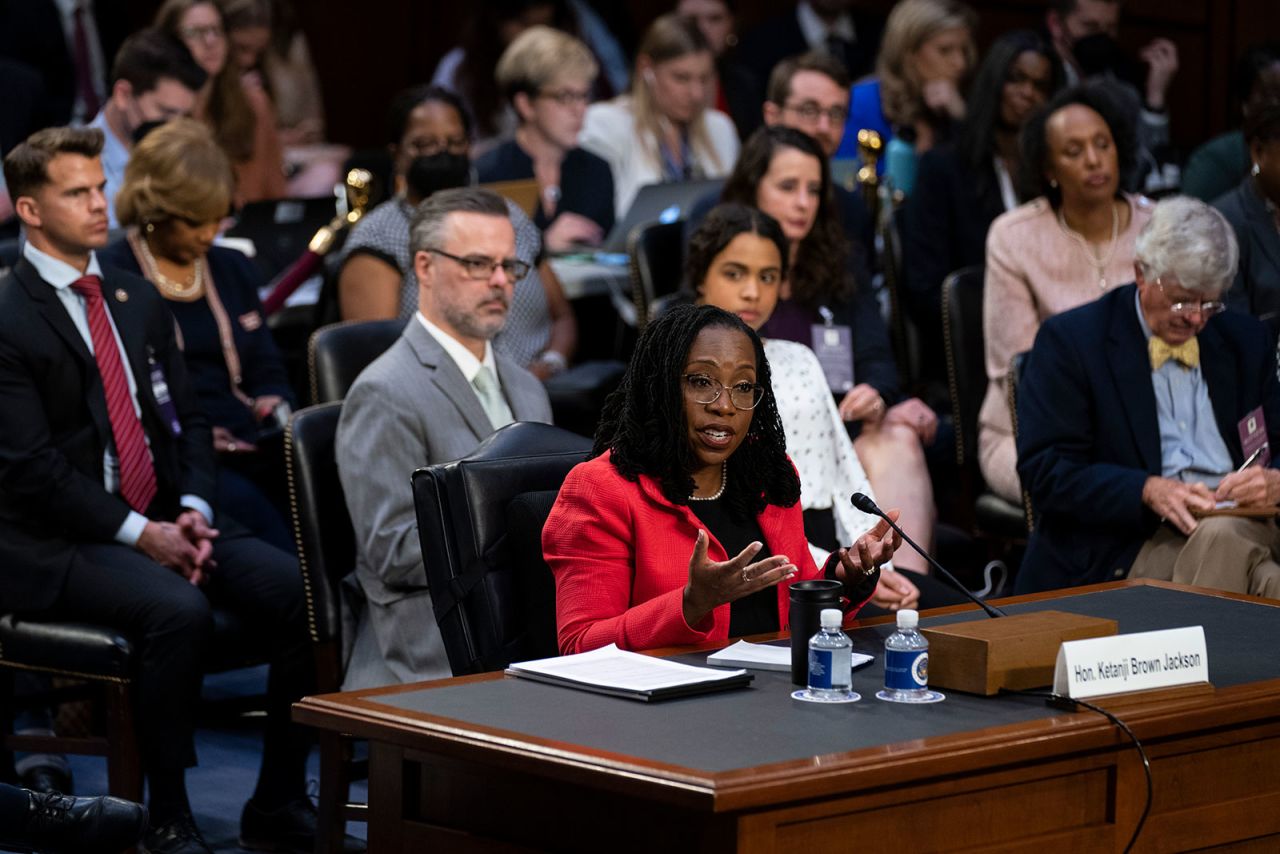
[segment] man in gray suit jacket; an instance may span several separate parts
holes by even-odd
[[[432,610],[416,525],[409,474],[420,466],[458,459],[474,450],[494,430],[514,420],[551,422],[550,402],[542,385],[531,373],[495,353],[489,342],[503,327],[513,292],[533,261],[515,258],[515,236],[502,198],[487,190],[464,188],[438,192],[421,204],[413,218],[410,241],[419,288],[419,311],[408,323],[401,339],[362,373],[346,397],[338,429],[336,449],[339,471],[356,535],[358,554],[355,577],[367,601],[358,619],[344,690],[450,676],[450,669]]]

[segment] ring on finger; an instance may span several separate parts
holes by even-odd
[[[235,452],[237,449],[237,444],[233,441],[227,443],[227,450],[230,452]]]
[[[741,573],[742,581],[747,584],[750,580],[747,569],[745,567]]]

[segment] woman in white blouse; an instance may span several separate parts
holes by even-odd
[[[578,146],[608,161],[614,178],[616,216],[623,217],[641,186],[656,183],[720,177],[728,174],[736,159],[740,143],[734,126],[728,116],[707,106],[715,85],[714,57],[704,36],[694,23],[673,13],[655,19],[640,44],[630,94],[588,107]]]
[[[808,346],[787,340],[766,338],[763,345],[775,380],[773,386],[789,454],[799,473],[806,534],[816,560],[823,560],[837,542],[851,542],[874,525],[877,519],[853,508],[848,498],[855,492],[874,494],[839,414],[817,357]],[[693,284],[698,303],[714,305],[736,314],[753,329],[760,329],[773,311],[787,266],[787,241],[777,221],[759,210],[736,204],[724,204],[712,210],[691,237],[686,258],[686,281]],[[944,587],[917,573],[895,571],[886,564],[870,604],[888,610],[918,607],[921,584],[931,593],[927,606],[952,602]]]

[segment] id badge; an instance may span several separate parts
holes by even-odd
[[[148,356],[149,371],[153,394],[164,420],[170,427],[172,434],[176,437],[182,436],[182,427],[172,400],[164,373],[152,357]]]
[[[832,324],[815,324],[811,327],[812,347],[822,367],[830,389],[836,394],[844,394],[854,387],[854,375],[852,333],[851,326]]]
[[[1254,464],[1264,468],[1268,466],[1271,460],[1267,427],[1262,407],[1258,407],[1246,415],[1238,424],[1238,430],[1244,459],[1248,460],[1261,449]]]

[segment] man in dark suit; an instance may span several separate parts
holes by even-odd
[[[1038,335],[1018,387],[1018,471],[1033,504],[1036,523],[1018,581],[1019,593],[1125,578],[1150,577],[1271,597],[1280,596],[1280,537],[1273,519],[1205,514],[1223,501],[1260,516],[1280,504],[1280,470],[1268,451],[1280,447],[1280,388],[1270,336],[1259,320],[1224,309],[1221,298],[1234,277],[1238,254],[1234,234],[1222,215],[1198,200],[1177,196],[1160,202],[1136,243],[1136,284],[1113,290],[1095,302],[1045,321]]]
[[[0,608],[36,617],[108,625],[128,636],[138,649],[137,710],[141,758],[149,783],[152,826],[144,843],[151,852],[207,852],[185,797],[185,768],[195,764],[193,727],[204,665],[213,640],[212,602],[234,611],[254,630],[271,662],[262,767],[257,788],[242,817],[242,839],[249,847],[307,851],[315,832],[305,793],[306,732],[289,724],[289,707],[312,683],[300,573],[295,559],[252,538],[232,519],[212,508],[215,472],[211,432],[190,388],[171,318],[155,289],[142,279],[100,267],[94,253],[108,238],[100,130],[53,128],[35,133],[6,156],[3,170],[28,238],[20,261],[0,285]]]

